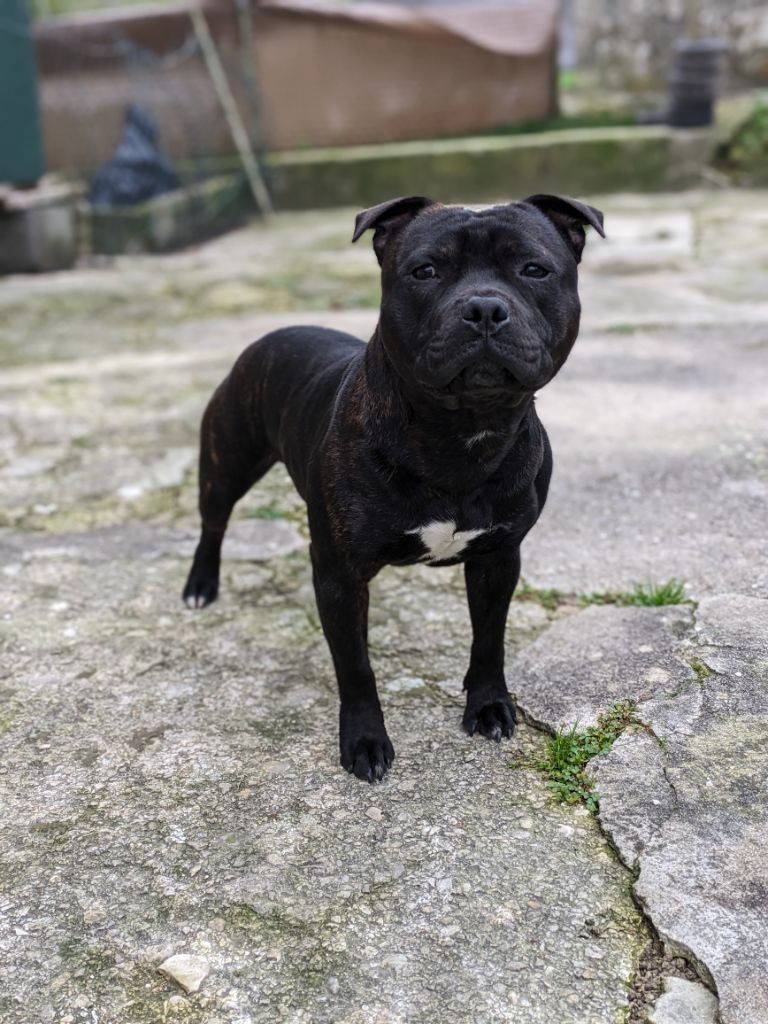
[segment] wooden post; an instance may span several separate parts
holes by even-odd
[[[211,35],[206,19],[199,8],[193,8],[190,13],[194,30],[203,54],[208,70],[251,189],[258,208],[265,217],[274,212],[270,197],[256,160],[245,128],[229,84],[215,43]]]

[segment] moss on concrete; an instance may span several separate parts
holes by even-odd
[[[756,102],[745,118],[737,125],[730,138],[720,146],[717,156],[717,167],[731,176],[741,184],[764,186],[768,184],[768,102],[763,99]]]
[[[542,191],[565,191],[576,194],[614,191],[618,189],[657,190],[669,185],[671,176],[677,172],[672,159],[675,133],[665,127],[626,127],[620,128],[583,129],[507,137],[484,137],[280,153],[270,157],[270,181],[277,207],[285,209],[298,209],[329,205],[366,205],[390,194],[432,194],[444,201],[484,201]]]
[[[443,201],[482,202],[542,191],[582,194],[631,189],[646,192],[698,183],[713,146],[708,135],[699,133],[695,141],[667,127],[624,125],[418,141],[370,146],[300,150],[271,154],[265,164],[274,205],[281,210],[296,210],[346,205],[368,205],[392,194],[429,193]],[[209,180],[127,210],[83,210],[82,216],[93,253],[156,252],[177,248],[234,226],[256,210],[238,162],[228,159],[211,163],[220,173]],[[272,281],[272,293],[280,292],[279,282]]]
[[[112,254],[127,252],[160,252],[178,248],[228,230],[242,222],[251,211],[252,203],[242,173],[214,177],[204,182],[194,184],[129,208],[84,208],[81,213],[88,236],[91,251],[95,253]]]

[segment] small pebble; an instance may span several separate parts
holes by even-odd
[[[183,954],[177,954],[168,958],[158,967],[158,971],[175,981],[188,993],[193,993],[198,991],[209,972],[209,963],[203,958],[198,956]]]

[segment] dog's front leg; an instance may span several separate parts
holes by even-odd
[[[519,547],[511,545],[485,556],[467,559],[465,563],[465,577],[473,636],[470,663],[464,682],[467,700],[463,721],[464,728],[471,735],[477,732],[496,741],[512,736],[516,721],[515,707],[507,689],[504,673],[504,634],[509,605],[520,574]]]
[[[313,543],[311,550],[315,593],[322,626],[334,663],[340,694],[340,749],[342,766],[357,777],[372,783],[382,779],[394,760],[394,750],[386,731],[373,672],[369,662],[367,640],[368,602],[368,586],[365,577],[334,554],[321,554]]]

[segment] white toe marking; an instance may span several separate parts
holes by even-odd
[[[417,534],[429,552],[423,559],[433,561],[441,561],[458,556],[473,539],[483,534],[487,530],[479,529],[457,531],[455,521],[435,521],[407,532],[411,534]]]

